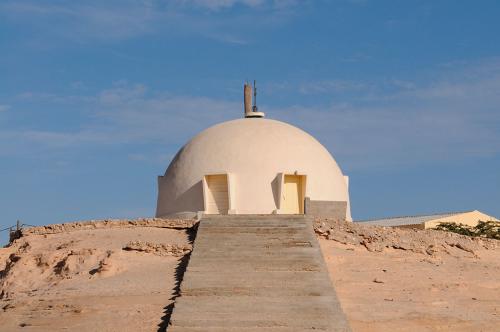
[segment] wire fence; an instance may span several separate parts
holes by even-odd
[[[26,226],[29,227],[37,227],[37,226],[24,223],[18,223],[18,224],[7,227],[3,229],[0,229],[0,233],[1,232],[9,230],[15,230],[13,229],[19,230]]]
[[[7,231],[7,230],[11,230],[16,226],[11,226],[0,230],[0,232]]]
[[[0,232],[9,231],[9,242],[11,242],[21,236],[21,230],[25,227],[36,227],[36,226],[24,223],[21,223],[18,219],[16,223],[17,224],[1,229],[0,228]]]

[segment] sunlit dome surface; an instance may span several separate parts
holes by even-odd
[[[304,176],[305,197],[313,201],[349,201],[347,183],[338,165],[330,153],[314,138],[303,130],[283,122],[261,118],[245,118],[218,124],[201,132],[181,148],[170,164],[163,177],[159,177],[159,192],[156,216],[165,216],[188,212],[206,211],[208,191],[207,181],[211,181],[207,176],[221,174],[227,174],[230,185],[229,191],[230,201],[229,213],[246,214],[261,214],[280,213],[283,183],[284,174],[296,174]],[[346,217],[350,220],[350,211],[347,207]]]

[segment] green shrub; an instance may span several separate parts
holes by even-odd
[[[438,224],[435,228],[437,230],[448,231],[468,236],[490,238],[500,240],[500,222],[492,221],[479,221],[476,226],[470,226],[462,224],[450,222],[442,223]]]

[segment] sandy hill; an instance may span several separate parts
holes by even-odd
[[[151,331],[164,330],[167,325],[178,289],[196,233],[196,222],[185,220],[139,219],[79,222],[31,228],[23,231],[23,236],[8,247],[0,250],[0,331],[30,330],[34,331],[61,330],[88,331]],[[500,324],[500,241],[471,238],[450,233],[428,230],[406,230],[369,226],[325,220],[316,220],[315,227],[331,276],[343,308],[354,331],[497,331]]]

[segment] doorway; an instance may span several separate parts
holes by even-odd
[[[206,204],[205,213],[210,214],[228,214],[229,205],[228,184],[227,174],[221,174],[219,175],[209,175],[205,176],[206,184],[206,198],[205,200]]]
[[[287,214],[304,214],[304,198],[305,180],[305,176],[301,175],[286,175],[285,173],[283,184],[283,192],[282,213]]]

